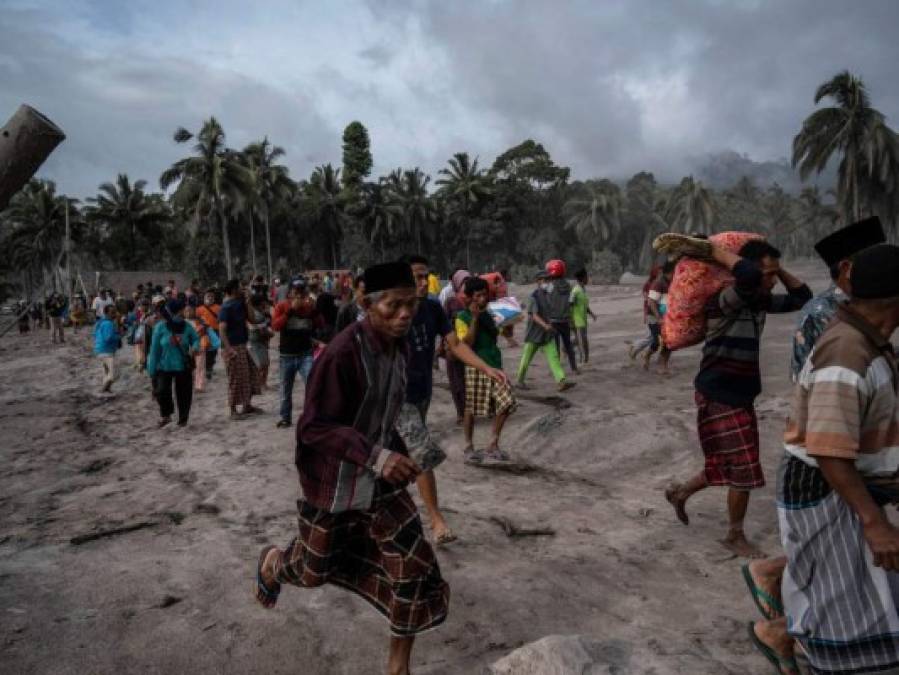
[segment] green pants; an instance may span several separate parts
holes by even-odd
[[[552,340],[541,346],[526,341],[523,348],[522,356],[517,375],[518,382],[524,382],[529,367],[537,351],[543,351],[546,356],[548,365],[553,377],[558,384],[565,380],[565,374],[561,364],[559,354],[554,342]]]

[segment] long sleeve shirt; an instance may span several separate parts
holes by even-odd
[[[811,290],[805,284],[795,289],[788,289],[788,294],[772,294],[762,289],[763,276],[760,267],[752,261],[743,259],[736,264],[732,271],[736,283],[711,297],[705,307],[707,327],[700,370],[694,381],[696,389],[709,399],[732,406],[751,406],[761,391],[761,379],[759,361],[760,340],[763,332],[767,313],[784,313],[797,311],[812,298]]]
[[[367,319],[342,332],[333,339],[314,365],[307,386],[303,413],[297,426],[296,464],[305,501],[316,507],[331,512],[366,509],[370,506],[376,481],[381,481],[380,470],[390,451],[409,454],[393,427],[405,396],[405,367],[407,356],[405,340],[391,342],[377,334]]]

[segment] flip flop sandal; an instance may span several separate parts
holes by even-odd
[[[498,462],[508,462],[512,460],[506,451],[500,450],[495,451],[488,451],[484,454],[484,458],[491,461]]]
[[[749,636],[752,644],[772,665],[776,670],[779,675],[787,675],[800,672],[795,657],[790,657],[786,658],[779,655],[771,648],[760,640],[756,634],[754,628],[754,622],[749,621],[748,626]]]
[[[784,612],[783,607],[781,602],[759,587],[754,581],[750,569],[749,563],[741,565],[741,570],[743,578],[752,596],[753,601],[763,617],[767,620],[774,620],[783,616]],[[768,604],[767,610],[763,602]]]
[[[256,587],[254,590],[254,596],[259,603],[266,609],[272,609],[275,605],[279,596],[281,588],[280,584],[276,582],[273,590],[266,586],[262,579],[261,570],[268,553],[277,547],[271,545],[264,547],[260,554],[256,572]],[[269,600],[273,602],[270,606],[263,605],[263,600]]]

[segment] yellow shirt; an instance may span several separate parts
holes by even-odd
[[[438,295],[441,290],[440,283],[438,278],[435,274],[431,273],[428,278],[428,293],[431,295]]]

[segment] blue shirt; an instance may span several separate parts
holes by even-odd
[[[433,363],[437,336],[443,337],[449,334],[452,329],[445,313],[438,302],[426,297],[420,303],[407,337],[409,352],[406,371],[407,377],[406,401],[410,403],[419,403],[430,398],[432,394],[433,378]]]
[[[120,347],[120,337],[118,331],[114,322],[106,317],[102,317],[94,326],[94,351],[95,355],[113,355]]]
[[[796,331],[793,339],[791,361],[791,379],[796,380],[815,344],[830,322],[836,314],[838,306],[848,301],[848,297],[836,285],[832,285],[828,290],[812,299],[802,308]]]
[[[188,369],[188,361],[191,357],[190,350],[199,350],[199,336],[191,325],[186,321],[182,323],[183,331],[174,334],[166,321],[159,321],[154,327],[151,347],[147,359],[147,371],[150,376],[154,376],[159,372],[181,372]]]
[[[245,305],[242,300],[234,299],[229,299],[222,304],[218,316],[219,323],[226,322],[226,336],[229,344],[236,346],[247,343],[249,338],[248,329],[246,323],[247,318]]]

